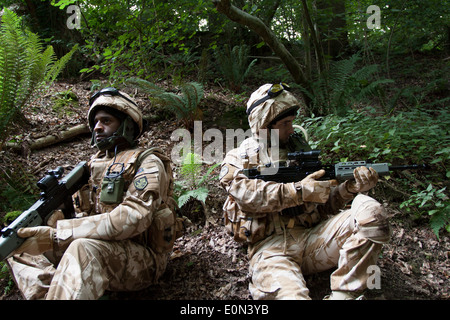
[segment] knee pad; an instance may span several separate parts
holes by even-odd
[[[389,241],[391,234],[391,232],[387,217],[386,211],[380,203],[371,197],[364,195],[359,195],[354,198],[351,208],[353,219],[351,220],[353,224],[354,232],[363,238],[369,239],[371,241],[377,243],[385,243]]]

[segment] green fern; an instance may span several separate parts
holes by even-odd
[[[209,193],[209,190],[205,187],[200,187],[200,188],[192,190],[184,190],[180,195],[177,200],[177,203],[180,208],[186,204],[192,198],[193,198],[201,202],[205,203],[206,200]]]
[[[203,164],[200,155],[193,153],[188,153],[184,159],[180,171],[180,178],[175,183],[175,193],[178,206],[181,207],[187,203],[192,198],[193,198],[203,203],[206,201],[209,191],[205,184],[216,177],[211,175],[212,171],[220,164],[215,164],[209,167],[206,173],[203,175]]]
[[[445,207],[441,208],[439,209],[441,210],[433,210],[436,212],[432,212],[428,214],[431,216],[429,224],[430,224],[430,227],[438,239],[439,239],[439,234],[441,230],[445,230],[450,233],[450,205],[448,199]]]
[[[216,49],[215,53],[215,57],[217,61],[218,68],[228,83],[230,89],[236,92],[239,92],[244,81],[252,67],[256,63],[257,59],[255,59],[248,63],[249,50],[248,46],[243,44],[239,46],[235,46],[230,50],[229,46],[225,44],[223,49]]]
[[[202,163],[200,155],[199,155],[195,153],[188,153],[183,160],[182,165],[180,170],[180,174],[187,180],[189,185],[195,188],[196,188],[198,184],[197,181],[198,179],[201,175]]]
[[[127,78],[126,83],[137,88],[141,90],[145,93],[151,96],[152,95],[158,95],[164,93],[165,91],[156,85],[146,80],[140,78],[134,77],[132,77],[128,79]]]
[[[199,104],[204,95],[203,87],[200,83],[192,82],[182,84],[179,89],[182,93],[180,94],[165,91],[149,81],[138,78],[131,78],[125,82],[140,89],[148,95],[150,99],[154,101],[157,105],[174,113],[178,120],[182,121],[186,129],[191,130],[193,129],[194,121],[202,119],[202,111]]]
[[[300,90],[312,101],[308,107],[310,114],[322,115],[331,114],[343,115],[349,110],[351,102],[361,100],[379,93],[381,85],[394,82],[393,80],[385,79],[373,80],[378,69],[379,65],[373,65],[365,66],[358,70],[355,70],[360,57],[357,53],[348,59],[332,62],[330,62],[328,71],[322,74],[315,80],[310,83],[309,90],[300,86]]]
[[[12,121],[38,90],[43,89],[45,84],[50,85],[68,62],[77,48],[77,45],[61,59],[57,60],[53,49],[50,45],[45,50],[39,36],[22,27],[22,19],[13,12],[6,8],[2,18],[0,29],[0,111],[1,115],[0,126],[0,149],[8,135],[7,129]]]

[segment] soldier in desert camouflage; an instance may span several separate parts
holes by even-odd
[[[136,139],[143,133],[143,120],[142,113],[130,96],[113,88],[104,88],[91,97],[88,119],[92,134],[92,144],[100,150],[89,161],[90,175],[89,184],[81,188],[74,198],[77,219],[61,219],[62,212],[56,210],[46,226],[20,229],[19,236],[27,239],[24,243],[7,262],[18,287],[26,299],[98,299],[106,291],[126,291],[143,289],[156,282],[164,271],[176,236],[176,220],[172,196],[173,180],[169,159],[163,155],[159,149],[136,148]]]
[[[247,115],[253,136],[243,141],[239,147],[228,152],[222,164],[219,182],[228,195],[223,207],[226,227],[237,241],[247,242],[250,261],[249,269],[251,276],[249,288],[253,299],[311,299],[303,275],[319,272],[336,267],[330,278],[331,293],[326,299],[354,299],[360,297],[367,287],[368,267],[375,264],[383,244],[389,240],[390,230],[384,209],[380,203],[363,193],[375,187],[379,177],[372,168],[360,167],[354,171],[354,179],[339,184],[335,181],[316,181],[324,174],[323,170],[316,172],[297,182],[287,183],[249,179],[244,175],[242,169],[271,164],[277,160],[284,161],[288,151],[311,150],[306,141],[294,134],[293,123],[301,104],[290,91],[286,84],[265,84],[252,94],[247,104]],[[261,137],[271,134],[278,135],[277,143]],[[277,146],[280,159],[271,159]],[[264,129],[279,129],[268,134],[262,134]],[[342,210],[350,202],[350,209]]]

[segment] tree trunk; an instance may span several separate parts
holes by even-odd
[[[346,29],[345,6],[345,1],[341,0],[321,0],[317,2],[317,6],[319,10],[327,10],[325,9],[331,10],[332,18],[328,25],[319,26],[320,30],[325,34],[326,34],[329,39],[323,43],[324,48],[327,55],[334,59],[338,58],[343,52],[348,45],[348,37]]]
[[[315,49],[318,68],[319,75],[320,74],[322,74],[325,70],[325,62],[323,50],[318,35],[316,31],[312,20],[311,17],[306,0],[302,0],[302,4],[304,17],[310,29],[310,36]]]

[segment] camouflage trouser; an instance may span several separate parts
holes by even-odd
[[[141,245],[128,240],[120,241],[108,241],[85,239],[79,239],[72,242],[63,255],[56,267],[45,255],[32,256],[25,253],[8,258],[8,264],[17,285],[25,299],[71,300],[76,299],[84,300],[100,298],[106,290],[115,291],[128,291],[144,289],[155,282],[164,271],[167,263],[167,255],[156,255]]]
[[[368,269],[369,265],[375,265],[383,243],[388,242],[390,235],[390,230],[384,208],[375,200],[365,195],[358,195],[354,200],[351,208],[309,229],[295,226],[290,229],[286,228],[284,234],[275,234],[250,248],[250,272],[252,277],[249,288],[253,299],[310,299],[309,294],[303,275],[324,271],[336,267],[330,278],[331,290],[360,292],[367,288],[367,281],[369,276]]]

